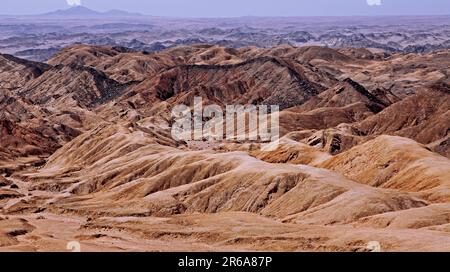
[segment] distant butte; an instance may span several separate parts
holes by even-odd
[[[110,10],[105,12],[101,12],[90,9],[84,6],[77,6],[67,9],[63,10],[59,10],[39,15],[40,16],[44,17],[48,16],[53,17],[71,17],[75,18],[96,17],[106,17],[104,18],[113,17],[124,17],[143,16],[138,13],[131,13],[126,11],[118,10]]]

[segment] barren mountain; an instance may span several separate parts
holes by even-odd
[[[450,125],[450,86],[446,83],[441,83],[426,90],[422,90],[417,93],[402,100],[376,115],[366,119],[357,126],[365,134],[393,134],[410,138],[424,144],[428,144],[448,136]]]
[[[0,75],[1,83],[0,88],[10,89],[11,90],[20,87],[30,80],[39,76],[49,68],[49,66],[43,63],[39,63],[20,59],[10,55],[0,54],[0,65],[2,68]]]
[[[26,97],[31,100],[36,104],[44,105],[61,109],[63,106],[88,108],[105,103],[121,95],[130,84],[121,84],[109,78],[102,72],[90,67],[82,66],[56,66],[51,69],[37,78],[28,82],[27,84],[18,90],[18,94],[22,97]]]
[[[448,251],[450,247],[450,167],[448,139],[450,133],[449,51],[444,50],[421,54],[394,52],[378,52],[359,48],[335,49],[316,46],[300,47],[286,45],[269,48],[245,47],[235,49],[214,45],[182,46],[156,52],[148,52],[115,46],[73,45],[60,51],[46,63],[32,62],[9,56],[0,55],[0,170],[4,175],[0,176],[0,251],[64,251],[69,241],[80,241],[83,251],[219,250],[302,251],[367,251],[369,241],[379,241],[384,251]],[[177,141],[171,136],[171,109],[180,103],[191,107],[195,96],[202,96],[204,104],[279,105],[281,140],[266,147],[261,140]],[[209,35],[224,34],[219,30],[209,30]]]

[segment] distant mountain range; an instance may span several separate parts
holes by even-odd
[[[143,16],[142,14],[136,13],[131,13],[126,11],[118,10],[112,10],[105,12],[101,12],[93,10],[83,6],[78,6],[63,10],[59,10],[39,15],[42,16],[48,16],[57,17],[61,16],[66,17],[77,17],[81,18],[90,17],[130,17]]]

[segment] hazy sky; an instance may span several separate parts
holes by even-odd
[[[0,0],[0,14],[36,14],[70,7],[68,3],[75,5],[81,1],[81,4],[89,8],[102,11],[113,9],[118,9],[158,16],[203,17],[225,17],[248,16],[335,16],[374,15],[450,15],[450,0]]]

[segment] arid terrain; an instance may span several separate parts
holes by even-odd
[[[82,251],[368,251],[368,242],[378,241],[383,251],[450,251],[450,49],[444,47],[418,51],[343,44],[330,47],[310,45],[233,46],[200,43],[191,45],[180,45],[150,52],[137,48],[112,45],[73,44],[59,48],[44,63],[0,53],[0,251],[66,251],[67,242],[80,242]],[[172,108],[179,104],[191,105],[194,96],[201,96],[205,104],[280,105],[280,138],[278,148],[269,151],[260,148],[261,142],[239,141],[177,141],[171,136]],[[448,28],[440,35],[449,41]]]
[[[383,51],[392,52],[423,53],[450,48],[450,16],[426,16],[318,17],[254,17],[222,18],[186,18],[147,16],[139,14],[116,11],[101,13],[81,6],[65,10],[61,10],[50,13],[25,16],[3,15],[0,9],[0,52],[35,61],[46,61],[63,48],[74,44],[105,45],[130,48],[134,50],[152,52],[184,45],[209,44],[232,48],[251,46],[266,48],[287,44],[295,46],[324,46],[334,48],[352,47],[357,48],[375,48]]]

